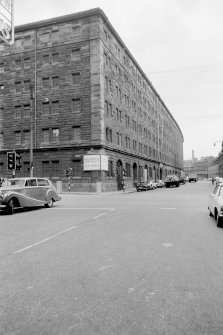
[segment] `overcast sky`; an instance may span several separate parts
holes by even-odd
[[[113,26],[143,70],[165,103],[167,107],[178,123],[184,135],[184,159],[191,159],[193,149],[197,158],[210,155],[217,156],[221,148],[221,143],[217,142],[214,147],[214,141],[223,141],[223,113],[222,109],[223,71],[223,0],[90,0],[15,0],[15,25],[37,21],[99,7],[104,11]]]

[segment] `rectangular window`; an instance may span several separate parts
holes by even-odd
[[[24,36],[24,40],[25,44],[29,44],[31,42],[31,38],[30,35],[26,35],[28,36]]]
[[[79,126],[74,126],[73,129],[73,141],[77,141],[77,142],[81,141],[81,127]]]
[[[80,24],[74,24],[76,25],[72,26],[72,35],[75,37],[79,37],[80,35]]]
[[[15,61],[15,65],[16,69],[21,69],[22,64],[21,59],[16,59]]]
[[[42,105],[42,114],[47,115],[49,114],[49,102],[43,102]]]
[[[24,111],[23,116],[26,117],[30,117],[30,104],[25,104],[24,107]]]
[[[49,129],[42,129],[42,142],[45,143],[49,143]]]
[[[15,106],[14,113],[14,117],[17,118],[21,118],[21,106]]]
[[[52,53],[52,62],[54,63],[59,62],[59,52],[55,52],[57,53]]]
[[[24,173],[24,177],[29,177],[30,175],[30,162],[23,162],[24,171],[23,169]]]
[[[49,177],[50,175],[49,171],[50,173],[49,166],[49,161],[43,161],[42,163],[43,173],[43,177]]]
[[[29,58],[25,58],[24,61],[24,69],[32,68],[31,67],[31,59]]]
[[[59,114],[59,101],[52,101],[52,112],[51,110],[52,114]]]
[[[25,145],[29,145],[30,143],[30,132],[31,131],[28,130],[24,131],[24,143]]]
[[[17,81],[16,83],[15,81],[15,87],[16,93],[23,91],[22,90],[22,85],[21,81]]]
[[[52,87],[55,88],[59,86],[59,76],[53,76],[52,79]]]
[[[74,160],[73,163],[73,176],[76,177],[81,177],[81,160]]]
[[[109,177],[113,177],[114,176],[113,161],[109,160],[108,163],[108,174],[107,172],[108,176]]]
[[[54,41],[54,42],[58,40],[59,35],[59,31],[60,30],[56,29],[52,31],[51,36],[52,41]]]
[[[17,145],[21,145],[21,131],[16,131],[15,134],[15,144]]]
[[[59,140],[59,128],[53,128],[52,131],[52,141],[54,142],[58,142]]]
[[[71,56],[72,60],[80,60],[80,49],[76,49],[72,50]]]
[[[40,38],[41,42],[46,43],[50,41],[50,33],[48,32],[46,32],[42,34]]]
[[[30,91],[30,80],[24,80],[24,87],[25,91]]]
[[[126,163],[126,175],[127,177],[131,177],[131,165],[128,163]]]
[[[46,54],[42,56],[43,62],[43,64],[49,64],[50,62],[49,54]]]
[[[43,87],[44,88],[49,88],[50,82],[50,81],[49,77],[44,78],[42,79]]]
[[[59,177],[59,161],[52,161],[52,177]]]
[[[80,112],[81,110],[81,102],[80,98],[75,98],[77,99],[72,99],[72,112]]]
[[[21,38],[17,38],[16,40],[15,38],[15,45],[16,47],[20,47],[22,44],[22,39]]]
[[[77,73],[73,73],[72,76],[72,81],[73,85],[77,85],[80,84],[80,73],[79,72]]]

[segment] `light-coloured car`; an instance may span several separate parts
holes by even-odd
[[[149,189],[153,190],[157,188],[157,182],[154,181],[154,180],[150,180],[148,181]]]
[[[5,210],[9,214],[13,214],[14,208],[23,207],[35,207],[39,206],[52,207],[55,201],[58,201],[62,198],[58,195],[54,186],[50,180],[43,178],[29,177],[31,178],[17,178],[9,179],[3,183],[1,188],[0,186],[0,208]]]
[[[214,217],[216,219],[218,228],[223,226],[223,183],[219,183],[218,185],[217,183],[212,193],[210,194],[209,199],[208,207],[209,211],[209,215]]]
[[[165,187],[165,184],[163,180],[158,180],[157,183],[157,188],[160,188]]]

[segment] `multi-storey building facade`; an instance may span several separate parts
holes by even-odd
[[[139,180],[162,178],[169,173],[181,174],[183,170],[183,135],[178,125],[151,83],[108,20],[102,10],[95,9],[83,12],[19,26],[15,30],[15,43],[11,46],[0,45],[0,175],[8,177],[12,174],[7,169],[7,151],[15,150],[22,154],[22,169],[16,172],[17,176],[30,175],[30,167],[35,175],[48,177],[55,181],[63,181],[64,189],[67,185],[67,178],[64,174],[65,169],[72,168],[71,189],[94,191],[101,185],[103,191],[121,189],[124,169],[126,187],[131,187]],[[87,169],[84,161],[93,158],[102,157],[105,163],[103,168],[94,168],[91,162]]]

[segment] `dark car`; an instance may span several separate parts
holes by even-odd
[[[184,177],[180,177],[179,180],[180,184],[185,184],[186,182],[186,178]]]
[[[146,191],[150,189],[148,183],[144,182],[138,182],[136,186],[137,193],[139,191]]]

